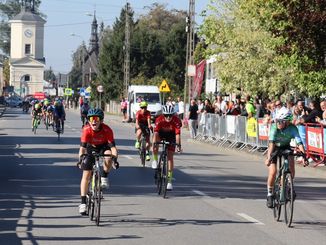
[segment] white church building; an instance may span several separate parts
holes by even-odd
[[[36,92],[43,92],[43,80],[45,67],[44,46],[44,25],[46,21],[34,12],[34,6],[31,4],[25,4],[22,8],[21,12],[9,21],[11,28],[11,39],[10,62],[10,86],[13,86],[15,93],[23,97],[29,94],[33,94]]]

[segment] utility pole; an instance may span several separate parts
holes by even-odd
[[[193,77],[192,76],[188,76],[188,66],[190,65],[194,65],[194,59],[195,37],[195,33],[194,29],[195,23],[195,0],[189,0],[189,7],[188,14],[186,18],[186,26],[187,40],[186,61],[185,74],[184,95],[184,104],[189,103],[190,105],[190,102],[192,90]]]
[[[130,83],[130,23],[129,10],[130,6],[129,2],[126,3],[125,18],[125,36],[124,49],[125,53],[124,62],[124,96],[127,97],[128,89],[128,87]]]

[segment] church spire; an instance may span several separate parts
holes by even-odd
[[[99,50],[99,45],[98,40],[99,42],[98,35],[98,26],[96,17],[96,13],[94,10],[94,18],[92,24],[91,30],[90,47],[91,51],[95,51],[95,52],[98,56]]]

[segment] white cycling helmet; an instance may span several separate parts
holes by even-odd
[[[163,115],[170,115],[174,114],[174,107],[171,105],[165,105],[164,107],[163,105],[162,111]]]
[[[292,112],[288,109],[285,107],[283,107],[279,109],[276,114],[275,119],[278,120],[283,120],[290,121],[292,118]]]

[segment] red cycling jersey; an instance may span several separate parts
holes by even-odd
[[[142,112],[140,109],[139,111],[137,111],[136,115],[136,119],[137,119],[139,124],[143,124],[147,125],[148,119],[152,118],[151,117],[151,115],[149,111],[147,111],[143,113]]]
[[[172,116],[172,118],[170,122],[167,122],[164,117],[164,115],[160,115],[156,120],[155,123],[155,127],[154,131],[157,132],[159,132],[161,134],[172,134],[179,135],[181,131],[182,123],[178,116]]]
[[[109,143],[110,144],[115,145],[113,132],[111,128],[105,124],[102,123],[100,126],[100,130],[98,131],[93,131],[90,125],[85,126],[83,129],[81,139],[81,145],[84,146],[88,144],[89,144],[95,147]]]

